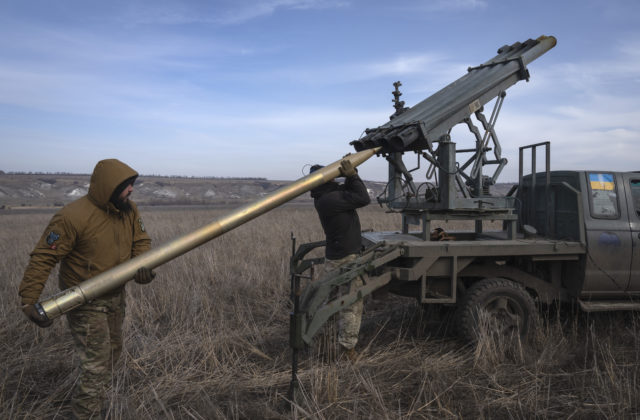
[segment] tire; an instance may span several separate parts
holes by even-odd
[[[465,293],[460,303],[457,316],[457,326],[458,332],[463,339],[472,342],[477,342],[483,328],[490,328],[489,334],[501,335],[506,337],[519,335],[521,339],[525,339],[529,333],[535,329],[537,317],[537,309],[532,297],[521,285],[510,280],[502,278],[487,278],[473,284]],[[483,317],[483,310],[488,316]]]

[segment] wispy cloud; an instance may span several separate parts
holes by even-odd
[[[542,83],[547,86],[560,85],[564,88],[588,95],[597,95],[609,93],[621,89],[625,92],[636,91],[640,92],[640,33],[634,38],[627,38],[612,46],[609,53],[596,59],[592,58],[592,55],[585,55],[586,59],[560,62],[550,67],[543,67],[538,72]]]
[[[408,53],[385,60],[376,60],[368,61],[357,58],[350,62],[343,62],[336,64],[329,61],[322,63],[313,63],[295,66],[289,65],[256,74],[252,77],[287,80],[298,83],[325,86],[371,80],[386,77],[392,78],[420,74],[434,75],[440,73],[448,73],[451,69],[446,59],[438,54]]]
[[[391,75],[400,75],[423,72],[431,66],[438,66],[442,63],[443,58],[437,54],[407,54],[384,62],[376,62],[364,64],[361,68],[356,69],[357,71],[368,75],[371,77],[377,77]]]
[[[270,1],[242,2],[238,4],[234,3],[234,7],[229,9],[216,19],[216,23],[227,24],[235,24],[242,23],[257,18],[274,14],[279,10],[304,10],[323,9],[340,8],[348,6],[350,2],[335,0],[274,0]]]
[[[625,99],[618,96],[600,94],[584,96],[579,100],[573,95],[567,96],[563,99],[558,96],[546,96],[553,101],[563,101],[554,106],[550,106],[542,112],[535,112],[525,103],[527,98],[521,97],[514,103],[507,103],[498,123],[497,131],[499,136],[503,141],[503,152],[517,159],[517,148],[522,145],[536,143],[542,141],[551,141],[552,153],[552,169],[598,169],[637,170],[637,157],[628,151],[636,150],[637,140],[640,136],[640,111],[636,110],[634,99]],[[516,176],[517,165],[513,164],[504,173],[512,181]]]
[[[157,2],[154,8],[140,7],[134,3],[128,7],[127,12],[122,18],[127,22],[137,24],[178,25],[193,23],[206,23],[224,25],[233,25],[245,23],[251,20],[272,15],[281,10],[320,10],[346,7],[350,5],[350,1],[340,0],[274,0],[264,1],[254,0],[234,1],[229,0],[225,1],[180,3],[163,1]]]
[[[0,43],[0,48],[3,52],[4,58],[12,57],[16,60],[23,60],[24,64],[33,63],[42,69],[42,64],[74,68],[99,64],[113,66],[122,64],[133,65],[148,63],[153,65],[192,66],[200,60],[224,56],[237,56],[245,54],[247,49],[242,45],[215,37],[202,37],[166,32],[152,32],[114,33],[94,30],[80,26],[70,27],[62,27],[58,25],[6,24],[0,31]],[[91,67],[91,71],[100,71],[101,67]]]
[[[472,11],[480,9],[484,9],[488,7],[488,2],[484,0],[429,0],[420,4],[417,9],[424,11],[434,12],[443,11]]]

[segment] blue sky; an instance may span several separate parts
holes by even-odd
[[[552,169],[640,169],[640,86],[640,3],[636,0],[537,1],[451,0],[399,1],[323,0],[216,1],[118,0],[103,1],[57,0],[0,0],[0,170],[90,173],[98,160],[116,156],[144,174],[298,179],[309,164],[333,162],[352,150],[347,143],[359,137],[365,128],[384,124],[392,112],[392,82],[402,80],[403,101],[410,107],[465,74],[467,68],[492,58],[500,46],[544,35],[554,35],[559,45],[529,65],[531,80],[509,88],[496,128],[505,156],[511,161],[498,181],[515,181],[517,174],[517,149],[522,145],[548,140],[552,141]],[[388,172],[383,158],[374,158],[360,167],[364,179],[385,180]],[[453,138],[461,147],[468,140]]]

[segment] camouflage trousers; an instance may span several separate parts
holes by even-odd
[[[124,291],[115,296],[106,298],[99,298],[68,313],[67,317],[80,367],[80,374],[72,394],[71,408],[75,418],[80,419],[100,418],[105,398],[106,391],[112,380],[113,366],[120,356],[122,348],[122,328],[125,311],[125,295]]]
[[[351,349],[355,347],[357,343],[361,322],[363,307],[363,300],[358,300],[349,307],[342,310],[339,315],[338,328],[338,342],[344,349]],[[323,274],[325,275],[331,271],[335,270],[342,265],[353,261],[357,258],[357,254],[351,254],[341,259],[335,260],[325,259],[324,270]],[[341,293],[348,293],[364,284],[363,278],[360,276],[353,280],[349,286],[344,288]]]

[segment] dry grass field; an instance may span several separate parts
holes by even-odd
[[[294,233],[299,243],[322,239],[321,228],[311,206],[287,206],[269,213],[157,269],[158,276],[150,286],[129,284],[124,354],[115,370],[109,396],[109,419],[347,419],[538,418],[611,419],[640,417],[640,318],[630,313],[596,314],[575,313],[569,308],[542,308],[540,327],[531,343],[521,344],[486,337],[473,348],[455,338],[450,314],[420,306],[412,299],[389,296],[385,301],[366,299],[359,350],[363,353],[357,363],[327,361],[324,350],[336,344],[331,326],[327,326],[312,346],[300,356],[301,397],[293,408],[286,399],[290,378],[290,352],[288,344],[289,298],[288,260],[291,249],[290,233]],[[0,309],[3,322],[0,328],[0,419],[61,419],[69,417],[68,400],[77,373],[65,318],[57,319],[49,329],[41,329],[29,323],[19,310],[17,288],[30,251],[52,214],[0,214]],[[143,208],[144,222],[157,245],[202,226],[224,212],[220,210]],[[400,219],[372,206],[360,212],[364,229],[395,229]],[[55,293],[57,282],[52,276],[43,295]]]

